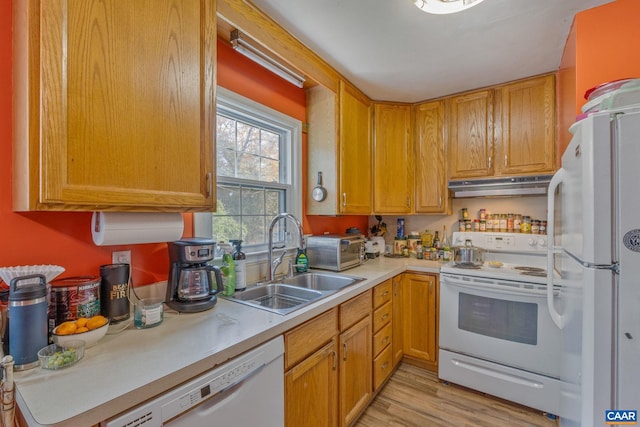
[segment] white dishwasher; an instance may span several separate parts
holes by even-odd
[[[222,365],[127,412],[101,423],[101,427],[134,427],[139,426],[150,427],[169,426],[174,427],[225,426],[246,427],[255,426],[282,427],[284,423],[284,346],[282,336],[280,336]]]

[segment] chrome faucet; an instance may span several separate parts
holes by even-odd
[[[282,213],[275,216],[271,221],[268,231],[268,276],[267,278],[269,282],[274,280],[276,270],[281,263],[286,252],[286,249],[274,262],[273,257],[273,230],[277,222],[283,219],[290,219],[296,226],[299,233],[299,249],[304,251],[304,240],[302,224],[296,217],[288,213]]]

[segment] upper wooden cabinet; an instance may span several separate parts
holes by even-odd
[[[467,93],[447,99],[449,116],[448,139],[449,175],[450,179],[458,179],[550,173],[555,170],[555,80],[553,75],[545,75],[494,87],[489,89]]]
[[[413,148],[411,134],[411,106],[407,105],[379,103],[374,105],[374,133],[375,137],[374,152],[374,212],[378,214],[387,214],[410,213],[413,203]]]
[[[493,90],[483,90],[452,97],[447,99],[448,111],[449,177],[455,179],[472,177],[489,176],[493,174],[493,152]]]
[[[215,0],[166,0],[161,2],[134,0],[87,0],[72,2],[61,0],[14,0],[14,171],[13,210],[87,210],[194,211],[215,209],[215,57],[216,35]]]
[[[498,87],[495,93],[495,159],[495,174],[505,176],[546,172],[553,172],[555,168],[555,143],[556,139],[555,112],[555,99],[554,76],[548,75],[540,77],[529,79]]]
[[[419,104],[414,106],[414,122],[415,168],[415,193],[414,212],[419,213],[447,213],[449,208],[449,196],[447,184],[447,169],[445,139],[446,128],[444,120],[445,102],[442,100]]]
[[[319,215],[352,214],[370,214],[372,210],[372,139],[371,135],[372,105],[370,100],[348,83],[340,81],[338,95],[323,86],[316,86],[307,90],[307,119],[309,124],[308,137],[308,170],[307,213]],[[319,202],[312,199],[312,189],[316,186],[318,171],[323,173],[323,183],[327,190],[327,199]]]

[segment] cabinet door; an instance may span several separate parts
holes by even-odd
[[[387,214],[410,213],[412,206],[413,182],[413,155],[411,139],[411,107],[407,105],[387,104],[376,104],[374,110],[375,134],[374,167],[374,212],[380,214]]]
[[[17,153],[14,210],[210,210],[215,207],[215,177],[213,161],[215,149],[215,0],[87,0],[70,2],[63,0],[15,0],[17,14],[15,48],[22,52],[15,62],[17,115],[14,149]]]
[[[412,358],[418,361],[420,365],[428,369],[437,370],[437,362],[438,342],[437,338],[438,326],[438,280],[436,275],[406,273],[403,279],[403,286],[404,340],[403,345],[404,355]]]
[[[545,172],[552,173],[555,169],[555,99],[554,76],[548,75],[540,77],[517,82],[503,86],[496,91],[496,148],[495,171],[496,175],[512,175]]]
[[[449,123],[449,145],[448,149],[450,178],[455,179],[471,177],[484,177],[493,175],[493,160],[492,156],[493,144],[493,90],[484,90],[453,97],[448,99]]]
[[[369,315],[347,330],[340,335],[340,367],[339,371],[340,399],[340,426],[348,426],[368,404],[372,394],[372,326],[371,313]]]
[[[435,101],[417,105],[414,110],[415,118],[415,203],[414,212],[419,213],[447,213],[449,202],[445,150],[444,101]]]
[[[370,214],[372,210],[372,158],[371,125],[372,106],[370,101],[356,89],[341,80],[340,85],[340,99],[339,114],[340,118],[339,133],[339,143],[340,203],[340,212],[354,214]]]
[[[285,373],[285,426],[290,427],[306,426],[323,427],[333,427],[338,425],[338,382],[337,359],[337,345],[335,337],[332,341]]]
[[[403,354],[403,334],[404,324],[402,284],[402,279],[403,275],[397,275],[392,280],[393,291],[392,304],[392,324],[393,332],[392,334],[393,338],[392,342],[393,362],[393,366],[395,366],[401,361]]]

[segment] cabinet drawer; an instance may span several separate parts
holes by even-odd
[[[391,300],[392,292],[392,281],[393,280],[389,279],[384,282],[378,285],[374,288],[373,295],[373,307],[377,308],[381,306],[387,302]]]
[[[371,313],[371,305],[372,291],[368,290],[362,294],[344,303],[340,307],[340,330],[344,331],[356,323],[361,319]]]
[[[284,334],[285,344],[285,370],[290,368],[328,342],[337,335],[338,316],[337,307],[324,313],[289,331]]]
[[[373,352],[374,356],[378,354],[381,350],[391,343],[392,339],[392,326],[390,322],[378,332],[375,333],[373,341]]]
[[[374,359],[373,367],[374,371],[373,374],[373,378],[374,390],[376,390],[382,385],[392,372],[393,366],[392,360],[393,354],[391,346],[387,346],[385,350],[379,355]]]
[[[392,320],[392,303],[388,302],[379,308],[375,310],[373,319],[374,331],[375,332],[379,331],[380,329]]]

